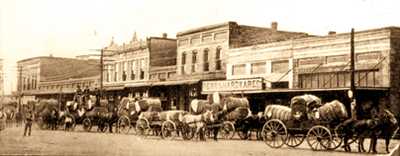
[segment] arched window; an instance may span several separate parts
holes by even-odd
[[[222,51],[221,47],[217,47],[216,50],[215,61],[216,59],[216,70],[221,70],[221,49]]]
[[[192,53],[192,69],[191,67],[192,71],[191,69],[192,72],[196,72],[196,68],[197,58],[197,52],[195,49]]]
[[[181,73],[184,74],[185,72],[186,57],[186,53],[184,52],[182,53],[181,64]]]
[[[182,60],[182,65],[185,65],[186,63],[186,53],[184,51],[182,54],[182,58],[181,62]]]
[[[209,65],[208,61],[209,57],[208,59],[209,51],[209,49],[205,48],[207,49],[204,49],[203,54],[203,67],[204,71],[209,71]]]

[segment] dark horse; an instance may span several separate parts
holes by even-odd
[[[371,141],[368,153],[369,152],[377,153],[376,147],[377,145],[377,139],[380,137],[385,138],[386,152],[389,153],[389,147],[390,141],[393,136],[398,131],[398,125],[397,121],[395,117],[389,110],[386,109],[378,113],[378,115],[370,119],[357,120],[353,119],[349,119],[344,122],[340,125],[340,130],[341,128],[343,134],[344,144],[345,151],[351,151],[349,140],[355,135],[358,142],[358,152],[365,152],[363,144],[364,140],[368,137],[371,138]]]

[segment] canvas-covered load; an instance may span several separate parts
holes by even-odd
[[[156,98],[144,98],[146,99],[142,99],[135,102],[135,108],[137,112],[138,112],[148,111],[150,108],[150,111],[156,111],[158,112],[162,110],[161,103],[160,99]]]
[[[134,100],[132,98],[124,97],[120,100],[120,106],[125,107],[126,107],[129,102]]]
[[[317,109],[318,114],[316,114],[316,118],[320,120],[329,122],[330,121],[335,121],[349,118],[344,104],[337,100],[335,100],[325,104]]]
[[[307,115],[309,112],[314,110],[322,105],[321,103],[321,99],[313,95],[309,94],[304,94],[306,95],[296,96],[291,99],[290,109],[291,107],[292,111],[292,117],[293,117],[298,120],[305,119],[303,120],[307,120]]]
[[[150,111],[145,111],[147,112],[142,112],[139,116],[139,118],[144,118],[148,120],[149,121],[159,121],[160,119],[160,112]]]
[[[225,120],[230,121],[240,120],[244,119],[249,116],[251,115],[251,110],[250,112],[249,108],[245,107],[237,107],[236,109],[232,111],[225,115]]]
[[[105,107],[108,105],[108,100],[106,99],[100,99],[100,103],[99,101],[100,105],[100,106]]]
[[[222,109],[221,108],[220,105],[216,104],[210,104],[208,100],[201,100],[195,99],[191,101],[189,111],[191,114],[195,114],[196,115],[201,114],[208,110],[210,110],[214,112],[217,112]]]
[[[43,111],[41,110],[45,109],[51,109],[58,110],[59,107],[58,102],[57,100],[53,99],[47,99],[45,100],[40,100],[37,104],[36,108],[38,108],[37,110]]]
[[[306,95],[296,96],[291,99],[291,107],[293,110],[293,106],[298,105],[302,105],[307,109],[313,110],[311,109],[313,108],[317,108],[321,106],[322,105],[321,101],[322,100],[314,95],[308,94],[304,94]]]
[[[223,100],[223,104],[222,107],[226,107],[227,111],[230,112],[234,110],[239,107],[244,107],[249,108],[249,100],[248,102],[247,98],[230,97],[228,97]]]
[[[164,121],[168,120],[175,121],[179,121],[179,117],[181,116],[181,117],[187,114],[188,112],[181,110],[169,110],[171,111],[166,111],[160,112],[160,120]]]
[[[292,120],[291,119],[291,108],[287,107],[288,106],[276,105],[267,105],[265,109],[264,114],[267,119],[278,119],[284,121]]]
[[[16,108],[17,104],[17,101],[13,99],[9,98],[3,98],[2,100],[1,98],[0,105],[0,106],[4,106],[3,107],[7,105],[15,106]]]

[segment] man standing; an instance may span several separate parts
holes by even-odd
[[[26,134],[28,130],[28,137],[29,136],[31,135],[31,130],[33,117],[32,112],[30,109],[26,115],[25,120],[26,120],[25,124],[24,135],[25,137],[27,134]]]

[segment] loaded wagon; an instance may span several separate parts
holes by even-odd
[[[93,125],[97,125],[98,127],[98,131],[105,132],[106,132],[109,126],[107,120],[108,122],[109,114],[111,112],[109,112],[107,107],[105,106],[97,106],[92,109],[92,110],[85,112],[84,118],[82,122],[83,128],[84,130],[89,132],[93,126]]]
[[[179,110],[172,110],[168,111],[164,111],[159,113],[159,118],[161,122],[162,120],[161,131],[161,137],[164,139],[172,139],[181,134],[184,139],[188,139],[190,135],[189,126],[185,123],[183,121],[183,116],[184,116],[189,113],[187,111]]]
[[[298,147],[305,139],[312,150],[332,150],[338,148],[340,145],[342,140],[338,135],[335,130],[340,123],[348,118],[348,114],[344,105],[340,102],[336,100],[323,104],[319,98],[313,95],[305,95],[292,97],[290,107],[279,105],[268,105],[265,109],[264,113],[266,120],[262,130],[262,136],[265,143],[269,146],[275,148],[281,147],[285,144],[290,147]]]
[[[236,130],[241,130],[242,127],[241,122],[250,116],[251,112],[249,108],[249,103],[246,98],[238,97],[233,97],[230,96],[226,97],[221,97],[221,100],[213,100],[211,103],[210,100],[193,100],[190,105],[190,113],[197,115],[203,113],[208,110],[213,112],[213,114],[219,113],[222,114],[222,122],[213,123],[211,122],[206,124],[206,135],[211,136],[211,129],[219,128],[220,133],[223,138],[227,139],[231,139],[234,135]],[[217,93],[213,98],[220,95]]]
[[[134,98],[123,98],[119,107],[118,112],[119,120],[118,118],[117,127],[119,132],[128,133],[131,128],[131,127],[135,127],[136,132],[141,135],[142,134],[147,134],[147,131],[151,128],[150,121],[156,120],[157,116],[156,112],[161,112],[161,103],[160,99],[156,98],[132,99]],[[143,115],[141,114],[146,113]]]

